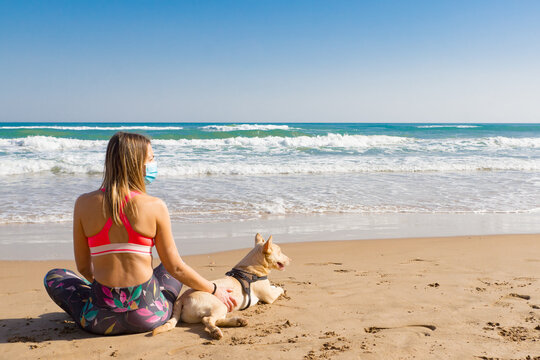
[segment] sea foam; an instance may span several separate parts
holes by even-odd
[[[287,125],[275,125],[253,124],[234,124],[230,125],[209,125],[199,128],[206,131],[219,131],[223,132],[234,131],[239,131],[260,130],[264,131],[269,130],[290,130],[295,128],[291,128]]]
[[[174,126],[109,126],[50,126],[36,125],[34,126],[0,126],[0,130],[11,130],[34,129],[40,129],[61,130],[84,131],[107,131],[130,130],[146,130],[150,131],[165,130],[180,130],[184,127]]]
[[[417,128],[459,128],[477,128],[481,126],[475,125],[420,125],[422,126],[417,126]]]
[[[540,148],[540,138],[511,138],[505,137],[420,139],[408,137],[381,135],[351,135],[330,134],[317,136],[280,137],[276,136],[260,137],[234,137],[218,139],[198,139],[152,140],[161,175],[173,177],[211,175],[290,174],[306,174],[372,172],[425,172],[514,170],[519,171],[536,171],[540,169],[540,158],[537,153]],[[22,174],[49,172],[56,174],[97,173],[102,171],[107,140],[86,140],[45,136],[30,136],[25,138],[0,139],[0,149],[3,165],[0,169],[0,176]]]
[[[538,189],[540,182],[540,129],[539,125],[439,124],[396,124],[172,124],[148,124],[148,130],[167,129],[150,133],[159,171],[158,180],[147,188],[148,193],[166,200],[172,220],[189,223],[246,220],[294,214],[391,213],[492,213],[527,213],[533,216],[539,214]],[[146,124],[25,124],[7,123],[0,127],[0,180],[3,192],[0,210],[0,223],[42,223],[71,221],[74,200],[82,193],[94,190],[100,187],[107,141],[104,130],[147,129]],[[22,128],[39,126],[36,130]],[[6,126],[18,128],[11,131]]]
[[[240,147],[255,148],[264,151],[272,149],[295,149],[299,148],[312,149],[328,148],[343,149],[364,149],[373,148],[395,150],[429,152],[437,151],[446,152],[452,152],[476,150],[480,151],[484,150],[531,149],[540,149],[540,138],[513,138],[497,136],[497,137],[442,139],[420,139],[408,137],[381,135],[345,135],[332,133],[324,136],[309,136],[287,137],[272,136],[264,137],[234,137],[214,139],[200,139],[152,140],[152,144],[161,146],[165,150],[180,147],[190,148],[225,149],[232,147]],[[0,150],[7,152],[22,150],[34,150],[38,151],[53,150],[58,151],[91,149],[100,150],[106,147],[107,140],[86,140],[45,136],[30,136],[24,138],[0,139]]]

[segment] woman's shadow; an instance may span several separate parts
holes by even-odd
[[[51,341],[68,340],[83,339],[99,336],[86,332],[79,328],[69,315],[63,312],[56,312],[52,313],[43,314],[36,318],[29,317],[23,318],[0,319],[0,343],[13,343],[20,342],[37,343]]]
[[[23,318],[0,319],[0,344],[9,343],[37,343],[59,341],[83,339],[98,337],[102,337],[104,335],[96,335],[83,330],[75,323],[69,315],[63,312],[55,312],[43,314],[36,318],[29,317]],[[183,330],[197,334],[203,339],[212,339],[201,324],[182,324]],[[152,333],[150,332],[145,335],[151,337]]]

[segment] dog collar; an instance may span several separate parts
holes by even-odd
[[[258,276],[254,274],[235,268],[231,269],[233,270],[228,271],[225,275],[233,277],[240,283],[243,290],[248,296],[248,302],[246,306],[239,310],[244,310],[250,307],[251,303],[251,294],[250,289],[251,283],[262,280],[265,280],[269,277],[265,276]]]

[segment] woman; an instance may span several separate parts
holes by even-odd
[[[93,333],[106,335],[145,332],[165,323],[171,317],[173,304],[183,284],[197,290],[210,292],[219,298],[231,310],[237,303],[228,295],[232,290],[218,287],[204,278],[181,260],[173,238],[168,210],[164,201],[146,194],[145,182],[150,184],[157,174],[152,147],[148,138],[138,134],[118,132],[110,140],[107,148],[103,183],[100,189],[80,196],[75,203],[73,224],[74,252],[77,268],[85,279],[65,269],[54,269],[48,272],[44,279],[45,286],[52,299],[75,320],[81,328]],[[156,269],[152,269],[152,248],[154,244],[162,262]]]

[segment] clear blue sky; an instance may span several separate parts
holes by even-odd
[[[540,122],[540,1],[297,1],[71,1],[0,1],[0,121],[92,121],[319,122]]]

